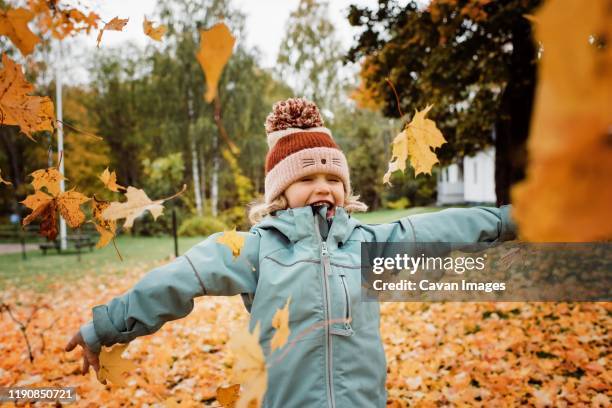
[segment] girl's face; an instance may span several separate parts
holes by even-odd
[[[306,176],[293,183],[285,190],[284,194],[288,202],[290,208],[302,207],[320,202],[326,202],[328,206],[327,218],[335,215],[335,206],[344,206],[345,195],[343,182],[340,178],[334,175],[322,173],[317,173],[312,175]]]

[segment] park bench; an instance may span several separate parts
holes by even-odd
[[[22,228],[21,224],[0,224],[0,241],[4,243],[17,243],[21,245],[21,250],[23,259],[26,259],[26,243],[38,241],[38,226],[30,225]]]
[[[90,224],[85,224],[73,232],[69,231],[66,237],[67,245],[67,249],[72,248],[76,249],[79,256],[82,248],[89,248],[90,252],[92,251],[96,243],[96,239],[93,226]],[[55,249],[59,253],[61,253],[60,237],[58,237],[53,241],[49,241],[39,244],[40,249],[43,251],[43,255],[46,255],[47,250]]]

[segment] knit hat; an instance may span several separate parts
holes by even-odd
[[[272,111],[267,117],[265,126],[269,150],[266,157],[265,170],[265,202],[270,203],[280,195],[293,183],[303,177],[317,173],[323,173],[335,175],[341,179],[344,185],[345,192],[350,192],[350,182],[349,171],[346,157],[335,142],[329,129],[323,126],[323,122],[319,110],[315,104],[302,98],[292,98],[275,103]]]

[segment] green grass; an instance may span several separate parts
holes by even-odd
[[[120,260],[112,244],[102,249],[96,249],[92,252],[86,249],[81,254],[80,262],[75,251],[59,254],[54,250],[48,251],[45,257],[40,250],[28,251],[26,260],[22,260],[21,253],[5,254],[0,255],[0,291],[7,287],[28,287],[38,291],[45,291],[50,283],[61,281],[67,283],[84,276],[103,274],[125,274],[129,269],[138,265],[146,269],[151,268],[156,263],[165,259],[174,252],[174,247],[172,237],[142,237],[120,236],[116,242],[124,261]],[[388,223],[409,215],[438,211],[444,208],[436,207],[416,207],[402,210],[383,210],[366,213],[355,213],[355,218],[364,223],[371,224]],[[189,238],[179,238],[179,255],[183,253],[206,237],[191,237]]]
[[[112,243],[101,249],[94,249],[92,253],[86,248],[81,254],[81,261],[79,262],[75,251],[59,254],[55,251],[48,251],[46,256],[42,256],[42,251],[38,250],[27,252],[27,259],[23,261],[21,253],[5,254],[0,255],[0,291],[7,287],[29,287],[39,291],[44,291],[48,284],[61,280],[67,283],[85,275],[100,274],[122,274],[131,268],[139,264],[145,267],[152,265],[174,253],[174,245],[172,237],[138,237],[122,236],[116,239],[117,246],[124,260],[120,260]],[[179,254],[182,254],[200,241],[205,237],[190,237],[188,238],[179,238]]]
[[[379,224],[392,222],[404,217],[411,215],[422,213],[439,211],[444,208],[438,207],[415,207],[401,210],[388,210],[390,209],[376,211],[365,213],[355,213],[353,216],[360,221],[367,224]]]

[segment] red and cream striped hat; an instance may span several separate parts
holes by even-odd
[[[302,98],[291,98],[286,100],[275,103],[272,111],[267,117],[265,126],[269,149],[265,164],[265,202],[270,203],[280,195],[289,186],[294,182],[305,176],[317,173],[324,173],[336,175],[343,181],[345,193],[350,192],[350,181],[349,170],[346,157],[335,142],[329,129],[323,126],[323,122],[318,108],[314,103]]]

